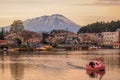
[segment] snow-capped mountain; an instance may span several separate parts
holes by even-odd
[[[49,16],[44,16],[31,19],[30,19],[23,21],[24,29],[27,30],[37,32],[51,32],[53,30],[66,30],[77,33],[77,32],[80,28],[80,26],[76,24],[62,15],[56,14]]]

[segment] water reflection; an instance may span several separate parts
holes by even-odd
[[[5,58],[7,57],[5,56],[9,54],[5,51],[5,52],[0,53],[0,60],[2,61],[7,60]]]
[[[99,80],[102,80],[103,75],[104,77],[105,71],[86,71],[87,74],[92,78],[99,78]]]
[[[5,53],[0,53],[0,80],[95,80],[96,78],[100,80],[119,80],[120,78],[119,73],[120,75],[120,51],[118,50],[103,50],[99,51],[61,51],[51,52],[53,51],[46,52],[48,51],[40,52],[23,52]],[[86,63],[87,63],[92,60],[95,60],[98,56],[102,56],[104,60],[104,63],[106,67],[106,72],[94,72],[86,71],[85,68]]]
[[[20,63],[11,63],[10,66],[10,71],[13,78],[13,80],[22,80],[23,79],[24,69],[24,65]]]

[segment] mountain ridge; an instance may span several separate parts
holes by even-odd
[[[24,29],[29,31],[40,32],[51,32],[53,30],[67,30],[72,32],[77,33],[80,28],[80,25],[79,25],[75,23],[69,19],[60,14],[54,14],[52,15],[47,15],[43,16],[30,19],[28,19],[24,21],[23,20]]]

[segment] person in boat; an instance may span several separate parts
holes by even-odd
[[[93,69],[95,65],[95,63],[94,62],[90,62],[89,64]]]
[[[101,64],[103,64],[103,62],[101,61],[103,61],[102,57],[98,57],[97,61]],[[95,65],[95,62],[90,62],[89,64],[93,69]],[[97,63],[96,63],[97,65],[99,64]]]
[[[95,71],[104,71],[105,69],[105,67],[102,61],[102,58],[100,57],[98,57],[98,59],[94,61],[92,61],[87,64],[86,65],[86,70]]]
[[[103,60],[102,57],[98,57],[98,59],[97,59],[100,64],[103,64]]]

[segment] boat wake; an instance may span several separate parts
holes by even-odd
[[[44,69],[42,68],[47,69],[58,69],[59,70],[63,68],[61,68],[55,67],[42,64],[38,64],[40,65],[35,65],[38,67]]]
[[[67,62],[68,65],[72,67],[77,69],[81,69],[85,70],[86,68],[82,66],[75,65],[70,62]]]

